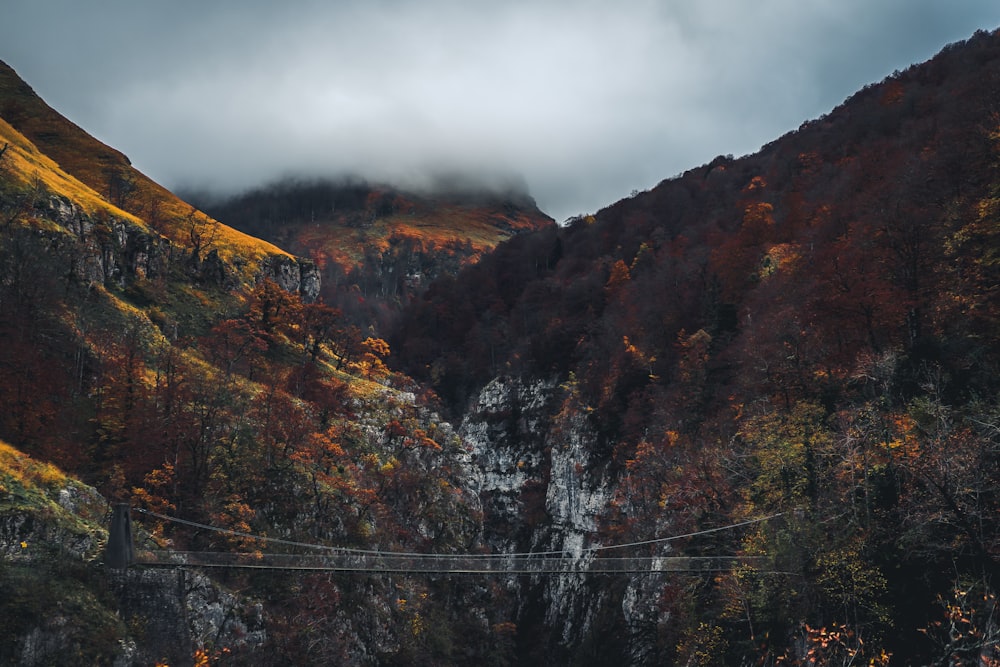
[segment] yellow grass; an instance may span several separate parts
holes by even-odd
[[[0,118],[0,144],[9,146],[3,158],[9,177],[27,188],[41,182],[50,193],[66,198],[77,205],[88,215],[104,214],[128,221],[147,231],[151,231],[150,226],[142,218],[112,205],[92,188],[66,172],[51,158],[41,153],[36,146],[4,120]],[[207,250],[216,249],[222,258],[230,264],[236,256],[249,261],[252,270],[256,270],[256,265],[267,256],[289,254],[275,246],[217,222],[197,211],[193,222],[212,236],[212,242]],[[137,199],[149,201],[153,198],[160,200],[158,217],[162,221],[157,230],[179,245],[188,247],[192,208],[161,186],[144,178],[138,185],[140,193]]]
[[[31,186],[38,182],[55,195],[61,196],[77,204],[86,213],[92,215],[102,212],[131,221],[135,224],[145,227],[144,223],[137,217],[113,206],[107,202],[89,187],[61,169],[52,159],[42,154],[37,147],[5,121],[0,118],[0,144],[8,144],[8,149],[4,154],[3,160],[9,177],[26,186]]]

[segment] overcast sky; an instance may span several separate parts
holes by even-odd
[[[126,153],[139,169],[170,188],[241,190],[288,174],[351,175],[418,185],[443,172],[492,180],[522,179],[542,209],[558,220],[594,210],[722,154],[743,155],[835,107],[860,87],[935,55],[944,45],[1000,26],[1000,3],[990,0],[256,0],[2,0],[0,54],[48,103],[99,139]]]

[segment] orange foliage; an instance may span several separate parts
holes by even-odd
[[[753,177],[748,184],[744,187],[743,192],[745,194],[762,191],[767,187],[767,180],[762,176],[757,175]]]
[[[630,279],[630,272],[628,267],[623,260],[619,259],[612,265],[609,277],[605,287],[605,292],[610,295],[613,295],[619,291],[623,285],[627,283]]]
[[[769,231],[774,225],[774,206],[767,202],[754,202],[747,205],[743,212],[743,218],[742,233],[750,243],[758,243],[764,240]]]
[[[866,664],[870,667],[884,667],[889,664],[892,654],[879,647],[867,646],[857,632],[842,624],[834,624],[829,627],[814,628],[803,622],[800,630],[799,637],[802,644],[801,650],[797,647],[776,658],[776,664],[809,667],[820,665],[836,665]],[[866,658],[868,662],[860,662]]]

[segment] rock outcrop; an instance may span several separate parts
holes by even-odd
[[[305,302],[314,302],[320,294],[321,278],[320,273],[315,263],[310,260],[279,255],[272,255],[264,260],[260,268],[261,277],[269,278],[287,291],[300,294]]]

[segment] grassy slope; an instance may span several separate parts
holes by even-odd
[[[4,155],[4,163],[9,174],[23,185],[31,185],[36,182],[40,182],[51,192],[76,203],[89,215],[104,213],[127,219],[135,224],[145,227],[145,223],[137,217],[110,204],[98,195],[93,189],[66,172],[52,159],[44,154],[29,140],[0,117],[0,145],[8,145],[7,150]]]
[[[65,473],[52,464],[35,460],[5,442],[0,441],[0,517],[16,514],[29,514],[70,533],[81,536],[90,535],[95,546],[104,541],[106,530],[104,524],[107,506],[93,490]],[[12,548],[20,557],[30,558],[40,549],[50,545],[33,544],[26,538],[18,543],[1,545],[9,554]],[[83,555],[90,557],[97,556],[96,550]]]
[[[70,175],[92,191],[84,194],[75,184],[68,193],[66,188],[53,188],[61,194],[69,194],[89,211],[99,207],[100,193],[106,192],[109,171],[115,170],[133,181],[137,189],[130,201],[131,212],[147,219],[155,209],[156,230],[179,245],[189,246],[188,229],[192,207],[132,167],[126,156],[100,142],[47,105],[8,65],[0,61],[0,116],[37,148],[37,153],[48,157],[66,174]],[[214,246],[225,261],[238,257],[256,262],[270,255],[287,255],[284,250],[224,225],[217,225],[201,213],[197,217],[200,225],[213,225],[215,238]],[[4,135],[1,140],[19,148],[22,161],[38,163],[31,150],[24,148],[24,142]],[[47,185],[59,184],[63,176],[56,177],[50,165],[46,163],[39,171]]]

